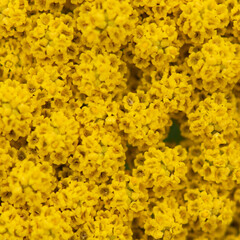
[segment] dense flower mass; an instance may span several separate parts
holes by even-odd
[[[0,240],[177,240],[240,240],[240,235],[240,4],[239,0],[0,0]]]

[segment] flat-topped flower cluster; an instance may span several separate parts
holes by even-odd
[[[0,0],[0,240],[162,240],[240,240],[240,4],[239,0]],[[170,139],[174,125],[179,126],[180,138]]]

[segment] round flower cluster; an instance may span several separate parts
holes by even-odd
[[[170,240],[240,240],[240,235],[240,37],[240,0],[56,0],[0,0],[0,7],[0,240]]]

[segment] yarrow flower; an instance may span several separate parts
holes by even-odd
[[[240,217],[240,156],[240,5],[239,0],[44,0],[0,0],[0,240],[52,240],[132,240],[157,240],[161,239],[186,240],[240,240]]]

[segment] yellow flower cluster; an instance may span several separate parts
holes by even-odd
[[[119,58],[121,57],[114,54],[109,54],[102,50],[98,48],[83,52],[85,53],[81,53],[79,65],[75,66],[75,71],[72,75],[72,81],[75,86],[77,86],[78,91],[82,94],[84,94],[89,97],[95,97],[99,96],[112,99],[116,98],[120,93],[120,98],[122,93],[126,87],[126,81],[127,69],[126,64]]]
[[[26,85],[24,85],[17,81],[9,79],[5,79],[7,80],[0,82],[0,102],[1,100],[0,113],[1,118],[0,121],[0,127],[2,136],[3,136],[10,140],[16,140],[20,137],[26,137],[30,132],[30,124],[33,117],[32,113],[33,113],[35,106],[31,104],[31,95],[28,90]]]
[[[204,43],[204,41],[211,38],[216,35],[221,35],[225,33],[229,22],[229,14],[228,10],[227,5],[224,1],[190,1],[186,4],[180,5],[181,13],[178,18],[177,23],[182,32],[186,35],[186,40],[195,43]]]
[[[240,71],[238,67],[240,62],[240,55],[239,44],[233,43],[227,39],[219,36],[213,36],[212,39],[206,42],[202,45],[200,49],[195,47],[191,47],[189,51],[190,54],[187,63],[190,68],[194,71],[195,77],[199,80],[196,84],[198,88],[202,89],[202,88],[208,92],[214,93],[218,90],[226,92],[232,89],[239,79],[239,73]]]
[[[240,235],[240,37],[240,0],[35,0],[0,0],[0,240],[191,240],[240,240]]]
[[[108,52],[115,52],[119,51],[122,45],[126,45],[132,37],[132,32],[135,27],[138,20],[138,15],[136,10],[132,6],[130,0],[126,0],[122,1],[116,0],[94,1],[89,0],[75,6],[73,12],[77,30],[81,31],[81,42],[87,47],[91,47],[98,46],[104,49]]]
[[[179,53],[179,49],[182,43],[178,38],[178,34],[176,30],[176,24],[174,20],[169,17],[167,17],[162,20],[152,19],[151,17],[147,17],[140,26],[139,24],[133,34],[133,42],[134,46],[132,50],[133,56],[133,63],[139,68],[143,68],[148,67],[151,63],[159,69],[166,67],[170,62],[176,62],[176,57]]]

